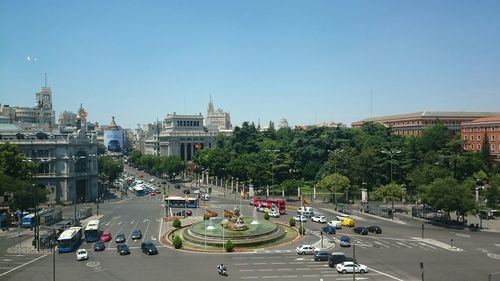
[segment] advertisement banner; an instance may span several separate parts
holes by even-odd
[[[117,129],[119,130],[108,130],[104,131],[104,144],[108,152],[117,153],[121,153],[123,150],[123,144],[124,146],[123,139],[123,134],[121,129]]]

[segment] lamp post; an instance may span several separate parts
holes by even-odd
[[[74,175],[74,184],[73,182],[74,190],[74,224],[77,225],[77,193],[76,180]],[[87,157],[85,156],[77,156],[73,155],[69,157],[67,155],[66,160],[72,160],[73,166],[73,173],[75,173],[76,168],[76,164],[79,160],[84,159]]]
[[[382,150],[381,153],[386,154],[390,159],[390,182],[393,182],[393,160],[394,156],[401,153],[403,151],[398,150],[394,150],[390,149],[391,150]]]
[[[55,255],[56,257],[55,252],[56,254],[57,241],[53,241],[52,243],[53,249],[52,247],[53,255],[53,281],[57,280],[56,279],[55,277],[56,273],[55,268],[56,270],[55,261]]]

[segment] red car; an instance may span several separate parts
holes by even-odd
[[[100,236],[100,240],[106,242],[110,241],[112,238],[112,234],[109,232],[105,232]]]
[[[154,196],[157,194],[155,193],[157,192],[153,191],[149,193],[150,196]]]

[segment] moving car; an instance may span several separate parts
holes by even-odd
[[[192,216],[192,211],[190,210],[184,211],[186,210],[182,210],[180,211],[176,213],[175,212],[175,216],[180,216],[184,217],[188,216]]]
[[[343,226],[354,227],[355,225],[355,220],[351,218],[345,218],[341,220],[342,227]]]
[[[103,232],[100,237],[99,240],[102,241],[107,242],[111,240],[112,238],[112,234],[109,232]]]
[[[300,221],[305,222],[307,221],[307,218],[306,217],[301,215],[298,215],[294,217],[295,222],[296,221]]]
[[[105,243],[102,241],[99,240],[94,243],[94,251],[101,251],[105,250],[106,246],[105,248]]]
[[[298,208],[297,211],[298,214],[302,214],[306,212],[310,213],[314,213],[314,211],[313,207],[310,207],[302,206]]]
[[[200,190],[198,189],[197,189],[192,192],[195,194],[200,194]]]
[[[134,230],[133,231],[131,235],[131,237],[133,240],[137,240],[142,238],[142,234],[141,230],[136,229]]]
[[[204,201],[209,201],[211,196],[208,194],[204,194],[201,196],[201,200]]]
[[[158,254],[158,251],[156,247],[153,243],[149,241],[146,241],[141,244],[141,248],[142,252],[149,255],[153,255]]]
[[[326,251],[318,251],[314,253],[314,260],[317,261],[328,261],[329,259],[330,253]]]
[[[321,215],[316,215],[314,216],[310,219],[314,222],[322,223],[326,223],[327,221],[325,216]]]
[[[354,260],[350,257],[345,256],[345,254],[341,252],[332,252],[330,256],[328,261],[329,265],[329,267],[334,267],[338,264],[347,261],[352,261]]]
[[[342,236],[340,237],[340,241],[339,243],[340,247],[349,247],[351,246],[351,242],[349,237],[347,236]]]
[[[368,234],[368,230],[367,228],[362,226],[360,226],[353,228],[353,230],[354,232],[362,235],[366,235]]]
[[[317,250],[314,246],[310,245],[302,245],[296,248],[296,250],[297,254],[301,255],[308,254],[314,254],[315,250],[316,252]]]
[[[126,255],[130,254],[130,251],[127,245],[125,244],[118,244],[117,247],[117,252],[121,255]]]
[[[364,273],[368,272],[368,267],[364,265],[352,262],[353,261],[345,261],[347,262],[340,263],[336,265],[336,268],[338,272],[343,273],[353,273],[355,269],[356,274],[357,273]]]
[[[77,260],[77,261],[86,260],[89,258],[88,253],[85,249],[79,249],[76,254]]]
[[[322,228],[323,233],[330,234],[336,234],[336,229],[330,225],[327,225]]]
[[[382,230],[381,227],[377,226],[370,226],[366,229],[368,229],[368,231],[376,234],[382,234]]]
[[[337,229],[341,229],[342,228],[342,224],[341,221],[335,220],[333,221],[331,221],[327,223],[329,225]]]
[[[115,242],[118,243],[124,243],[126,240],[125,235],[122,233],[118,233],[115,237]]]
[[[349,215],[345,214],[342,214],[342,213],[336,216],[337,221],[338,220],[341,221],[346,218],[349,218]]]
[[[278,218],[280,217],[280,213],[278,211],[274,210],[273,210],[268,213],[270,217]]]

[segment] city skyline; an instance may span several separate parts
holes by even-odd
[[[211,95],[215,107],[230,113],[233,126],[239,126],[245,121],[259,123],[265,128],[271,120],[277,125],[281,118],[286,118],[291,126],[327,122],[337,122],[347,125],[369,117],[422,111],[497,111],[500,104],[500,82],[497,78],[500,71],[500,19],[497,15],[500,5],[497,1],[442,1],[396,2],[390,1],[362,2],[319,1],[304,3],[254,1],[250,3],[218,1],[209,3],[202,2],[154,1],[143,4],[136,2],[69,2],[5,1],[0,3],[0,104],[14,106],[34,106],[33,96],[44,84],[44,73],[48,73],[48,86],[52,88],[54,108],[58,114],[66,109],[76,112],[81,102],[89,114],[88,120],[107,125],[114,115],[122,127],[129,128],[163,119],[168,113],[205,115]]]

